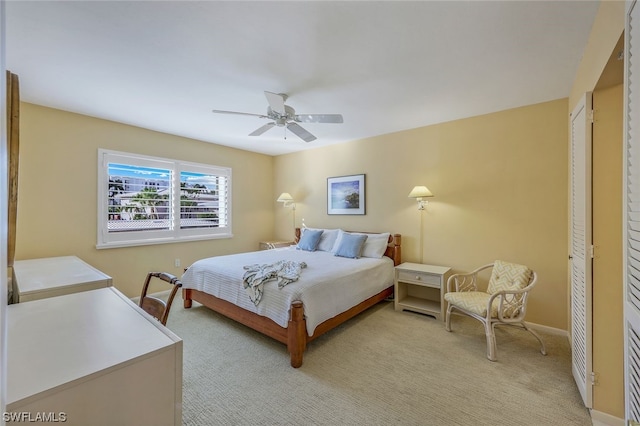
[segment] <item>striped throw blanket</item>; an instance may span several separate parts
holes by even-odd
[[[290,283],[298,280],[303,269],[307,267],[306,262],[299,262],[282,260],[271,264],[258,264],[248,265],[243,267],[246,271],[243,277],[243,285],[251,300],[257,307],[262,297],[264,283],[274,280],[278,280],[278,288],[281,288]]]

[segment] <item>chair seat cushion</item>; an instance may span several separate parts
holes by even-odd
[[[491,295],[484,292],[471,291],[469,292],[451,292],[444,295],[445,300],[449,303],[465,310],[483,317],[486,317],[487,313],[487,307],[488,301]],[[491,316],[496,317],[498,308],[499,298],[493,301]]]

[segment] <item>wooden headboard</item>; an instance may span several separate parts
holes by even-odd
[[[401,234],[390,234],[388,243],[387,248],[384,255],[392,259],[394,263],[394,267],[402,263],[401,256]],[[295,240],[296,244],[300,239],[301,233],[301,228],[295,228]],[[356,232],[366,234],[372,234],[377,232],[348,231],[344,232]]]

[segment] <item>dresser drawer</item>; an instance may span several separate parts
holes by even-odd
[[[398,270],[398,281],[407,282],[431,287],[435,287],[440,288],[441,284],[441,276],[417,271],[406,271]]]

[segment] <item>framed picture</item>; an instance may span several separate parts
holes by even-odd
[[[345,214],[352,215],[365,215],[365,174],[356,175],[337,177],[331,177],[327,179],[327,213],[330,215],[334,214],[337,215]]]

